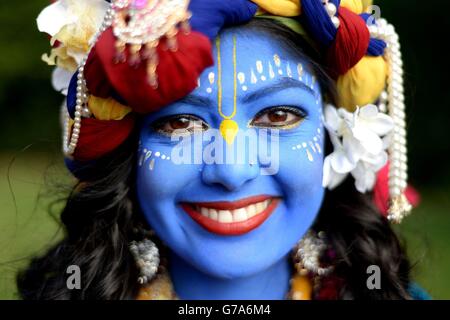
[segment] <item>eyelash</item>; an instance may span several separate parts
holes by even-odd
[[[261,128],[275,128],[281,130],[289,130],[299,126],[308,116],[307,112],[302,109],[298,107],[290,106],[276,106],[274,107],[269,107],[262,110],[255,115],[253,119],[249,122],[248,127]],[[263,126],[255,124],[255,121],[266,115],[270,112],[275,112],[277,111],[282,111],[290,113],[294,115],[299,118],[300,118],[297,122],[289,124],[283,125],[265,125]]]
[[[201,121],[205,125],[205,129],[209,128],[209,126],[206,121],[199,117],[191,114],[178,114],[180,115],[167,116],[157,120],[150,124],[150,128],[154,131],[165,136],[169,136],[170,137],[173,133],[162,129],[158,129],[159,126],[163,126],[165,124],[169,121],[178,120],[176,119],[186,118],[194,121],[197,120]]]
[[[278,110],[287,111],[291,112],[304,119],[306,119],[308,115],[304,110],[298,107],[290,106],[272,106],[274,107],[269,107],[262,110],[257,113],[254,117],[255,118],[261,117],[264,114],[269,111],[274,110]]]

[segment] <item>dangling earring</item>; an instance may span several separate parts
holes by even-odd
[[[298,244],[296,249],[294,258],[297,271],[300,275],[305,276],[309,274],[316,276],[326,276],[330,274],[333,270],[333,266],[323,267],[321,266],[321,262],[320,260],[328,246],[325,240],[326,236],[324,232],[319,232],[316,237],[313,231],[309,231],[304,237]]]
[[[143,240],[138,242],[136,241],[132,241],[129,246],[130,251],[140,271],[138,281],[141,285],[149,282],[156,274],[158,270],[160,262],[159,250],[154,242],[148,239]]]

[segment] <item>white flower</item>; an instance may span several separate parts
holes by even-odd
[[[89,49],[90,42],[100,27],[109,5],[105,0],[59,0],[45,8],[39,15],[37,19],[37,23],[39,31],[46,33],[52,37],[50,42],[52,46],[58,41],[58,46],[52,48],[50,55],[44,54],[42,59],[50,65],[54,65],[70,72],[74,73]],[[61,69],[54,72],[53,83],[56,83],[55,90],[62,91],[66,90],[61,82],[63,78]],[[67,89],[69,82],[66,85]]]
[[[52,85],[55,90],[62,93],[63,95],[67,95],[68,89],[73,73],[63,68],[57,67],[53,69],[52,78]]]
[[[353,114],[343,109],[336,110],[335,106],[327,105],[324,112],[325,126],[329,133],[334,150],[324,161],[324,167],[323,186],[332,189],[336,188],[351,173],[355,180],[355,185],[358,191],[364,193],[373,189],[376,179],[376,174],[387,162],[387,155],[386,150],[389,146],[388,139],[383,139],[393,129],[394,123],[391,117],[378,111],[378,108],[374,105],[368,105],[358,109]]]

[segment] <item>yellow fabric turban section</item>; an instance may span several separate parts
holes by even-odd
[[[374,57],[366,56],[350,70],[345,75],[341,75],[337,80],[338,101],[339,107],[343,107],[350,111],[354,111],[357,106],[362,106],[373,103],[377,100],[386,85],[387,75],[388,70],[387,63],[383,57]],[[301,14],[301,0],[252,0],[265,12],[274,16],[289,17],[295,17]],[[366,13],[372,4],[372,0],[341,0],[340,5],[348,9],[357,14]],[[292,27],[281,20],[279,21],[285,24],[289,27]],[[300,27],[292,29],[295,31],[297,29],[304,30]]]
[[[96,97],[92,95],[89,98],[88,104],[89,108],[93,115],[96,119],[105,121],[112,120],[122,120],[125,116],[131,112],[131,108],[128,107],[121,104],[112,98],[107,98],[107,99]]]
[[[372,0],[341,0],[341,1],[340,5],[344,7],[357,14],[361,14],[362,13],[367,12],[368,7],[372,5]]]
[[[300,7],[300,0],[251,0],[255,3],[262,9],[267,12],[273,15],[277,16],[290,17],[294,17],[299,16],[301,12]]]
[[[339,107],[343,107],[351,112],[355,111],[357,106],[364,106],[375,102],[385,88],[387,76],[387,64],[383,57],[374,57],[366,56],[355,66],[344,75],[339,77],[337,81],[337,86]]]

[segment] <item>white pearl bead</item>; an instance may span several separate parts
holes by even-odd
[[[327,12],[330,16],[335,16],[337,12],[337,10],[336,6],[332,3],[327,3],[325,7],[325,8]]]
[[[340,22],[339,18],[338,18],[335,16],[334,15],[331,19],[331,20],[333,24],[336,28],[339,28],[340,24]]]
[[[372,36],[374,37],[378,37],[380,33],[380,28],[375,25],[371,25],[367,27],[369,28],[368,29]]]

